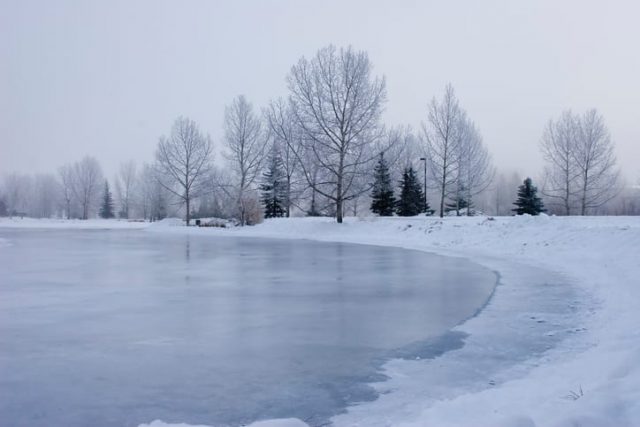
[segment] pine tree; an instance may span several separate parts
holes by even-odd
[[[380,158],[374,170],[374,180],[373,189],[371,195],[372,200],[370,208],[372,212],[382,216],[392,216],[396,202],[391,182],[391,179],[388,166],[381,152]]]
[[[102,204],[99,213],[100,217],[105,219],[114,218],[114,214],[113,199],[111,191],[110,193],[109,185],[106,179],[105,182]]]
[[[421,187],[419,183],[415,172],[412,167],[410,167],[404,171],[400,186],[401,189],[400,198],[396,205],[396,213],[400,216],[414,216],[424,211],[424,199]]]
[[[526,178],[523,183],[518,189],[518,197],[514,205],[518,206],[512,210],[518,215],[528,214],[533,215],[537,215],[543,212],[547,212],[542,201],[537,195],[537,187],[533,186],[531,178]]]
[[[264,218],[282,217],[285,213],[284,201],[286,200],[286,184],[285,175],[283,168],[282,161],[278,152],[273,150],[269,158],[267,169],[264,173],[262,183],[260,186],[261,196],[261,201],[264,207]]]

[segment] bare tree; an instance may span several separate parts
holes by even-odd
[[[255,194],[248,194],[261,170],[261,166],[268,152],[269,144],[269,134],[264,131],[260,117],[254,113],[252,104],[248,102],[244,96],[240,95],[233,100],[232,104],[225,109],[225,140],[228,151],[225,155],[237,177],[235,185],[237,205],[240,223],[244,226],[247,222],[248,206],[254,206]]]
[[[27,175],[21,174],[13,172],[4,176],[3,184],[7,205],[7,209],[9,216],[22,216],[26,215],[28,200],[29,202],[29,194],[31,190],[31,178]]]
[[[167,216],[167,208],[172,194],[162,186],[157,176],[157,171],[155,167],[145,163],[142,167],[136,179],[134,197],[136,201],[134,205],[138,213],[141,217],[150,221],[154,221],[162,219]]]
[[[35,174],[33,181],[33,188],[30,212],[31,216],[39,218],[49,218],[55,214],[56,208],[56,204],[58,196],[58,192],[60,188],[53,174],[48,173],[46,174]]]
[[[460,125],[466,127],[461,133],[462,137],[458,159],[459,163],[458,169],[460,182],[457,187],[464,191],[464,197],[468,205],[467,212],[467,216],[471,215],[471,211],[472,198],[478,195],[484,191],[490,186],[495,174],[495,170],[491,163],[491,158],[485,145],[483,144],[482,137],[474,123],[467,119],[460,122]]]
[[[64,214],[68,220],[72,217],[72,208],[74,200],[74,195],[73,191],[74,183],[74,170],[73,165],[64,165],[58,169],[58,173],[60,180],[60,194],[62,201]]]
[[[134,187],[137,177],[135,161],[131,160],[120,165],[119,171],[115,181],[116,183],[116,192],[118,200],[120,206],[119,215],[128,219],[130,216],[130,210],[133,199]]]
[[[439,103],[434,97],[429,106],[427,123],[423,123],[423,136],[426,142],[426,149],[431,173],[437,183],[440,200],[439,215],[443,218],[445,201],[448,191],[453,187],[457,192],[458,184],[461,147],[463,139],[461,133],[464,128],[459,125],[465,118],[465,114],[460,108],[452,85],[448,84],[445,89],[444,97]]]
[[[81,218],[85,220],[91,216],[96,206],[103,180],[102,170],[99,163],[94,157],[87,156],[73,165],[73,173],[72,190],[75,198],[78,202],[82,213]]]
[[[546,196],[560,201],[565,214],[570,215],[577,206],[581,215],[586,215],[587,210],[598,208],[614,197],[618,191],[619,172],[615,165],[614,147],[602,116],[593,108],[580,117],[567,109],[557,120],[550,120],[543,135],[541,147],[545,159],[547,163],[543,193]]]
[[[492,186],[493,191],[490,197],[486,204],[491,207],[495,215],[501,216],[508,215],[512,215],[513,202],[516,200],[518,187],[522,182],[521,174],[514,171],[507,174],[505,173],[500,173]]]
[[[296,123],[295,116],[291,109],[291,104],[287,103],[281,99],[276,100],[278,101],[271,102],[266,112],[267,121],[274,139],[274,143],[279,151],[286,180],[286,185],[285,216],[290,217],[292,207],[299,196],[297,173],[300,167],[300,159],[297,153],[301,150],[302,138],[300,130]]]
[[[351,47],[338,49],[331,45],[318,51],[314,58],[309,60],[303,57],[292,69],[288,77],[289,98],[297,123],[303,134],[303,152],[313,158],[313,163],[319,166],[323,181],[319,183],[312,178],[312,173],[306,162],[301,162],[302,169],[309,185],[313,186],[313,190],[334,202],[337,222],[343,222],[343,202],[357,196],[363,190],[355,188],[356,178],[368,172],[370,163],[379,155],[369,148],[384,134],[379,120],[386,99],[385,80],[371,77],[372,66],[365,51],[354,51]]]
[[[598,208],[616,196],[618,191],[617,186],[619,179],[619,172],[616,168],[616,162],[613,144],[603,118],[596,110],[592,109],[586,112],[578,121],[578,136],[573,155],[578,175],[580,212],[585,215],[588,209]]]
[[[542,137],[541,148],[544,158],[548,163],[545,171],[542,192],[546,197],[560,201],[566,215],[570,215],[574,204],[574,199],[577,189],[577,179],[579,174],[574,159],[574,154],[578,136],[579,126],[576,118],[571,111],[565,111],[558,120],[549,120]]]
[[[161,136],[156,153],[157,181],[168,191],[177,197],[186,207],[186,225],[190,226],[191,203],[193,198],[197,196],[202,189],[199,185],[209,169],[212,155],[212,144],[209,136],[204,136],[194,121],[184,117],[180,117],[175,120],[169,137]]]

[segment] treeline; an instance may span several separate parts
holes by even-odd
[[[451,85],[446,86],[443,97],[431,99],[418,132],[406,127],[385,127],[381,117],[387,101],[385,78],[374,75],[367,52],[329,46],[318,51],[312,58],[301,58],[286,75],[288,94],[257,110],[244,96],[238,96],[225,108],[222,159],[214,159],[214,141],[191,119],[179,116],[166,134],[160,137],[153,162],[137,165],[132,161],[122,164],[114,180],[106,179],[97,160],[89,156],[59,168],[56,173],[32,175],[5,174],[0,191],[0,215],[24,215],[38,217],[90,218],[97,216],[155,220],[181,214],[185,219],[215,217],[236,219],[242,224],[257,223],[263,216],[318,215],[334,216],[339,223],[345,215],[380,214],[414,215],[418,213],[468,215],[480,212],[502,215],[511,214],[523,176],[497,175],[477,125],[461,106]],[[614,147],[602,116],[595,109],[578,116],[568,111],[548,123],[540,146],[548,166],[538,180],[543,202],[552,214],[640,214],[640,195],[636,189],[623,187],[615,161]]]

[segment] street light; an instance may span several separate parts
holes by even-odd
[[[427,209],[427,161],[426,157],[421,157],[420,160],[424,162],[424,210],[425,214],[428,214]]]

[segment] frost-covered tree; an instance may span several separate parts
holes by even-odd
[[[255,206],[254,200],[255,196],[254,186],[260,172],[264,160],[269,151],[269,134],[265,131],[260,117],[255,113],[252,104],[241,95],[233,100],[232,104],[226,107],[224,124],[225,132],[225,139],[227,151],[225,155],[231,169],[235,176],[235,195],[238,215],[241,225],[246,225],[249,212],[249,206]]]
[[[579,129],[578,118],[570,111],[566,111],[556,120],[550,119],[544,131],[541,143],[541,150],[547,163],[544,174],[545,179],[542,191],[544,195],[551,199],[559,202],[566,215],[570,215],[575,205],[575,197],[578,187],[577,180],[579,173],[574,157],[578,136]]]
[[[113,199],[112,194],[110,190],[108,181],[105,180],[103,193],[101,206],[100,207],[99,214],[101,218],[106,219],[114,218],[114,210]]]
[[[77,200],[81,213],[81,218],[85,220],[94,215],[99,196],[99,190],[103,177],[102,170],[97,160],[91,156],[87,156],[73,165],[72,182],[72,190],[75,200]]]
[[[333,202],[337,222],[342,223],[345,202],[368,190],[357,185],[360,177],[366,176],[379,152],[372,149],[384,134],[380,119],[386,97],[384,78],[373,77],[371,73],[372,66],[365,51],[356,51],[350,47],[339,49],[331,45],[318,51],[312,60],[301,58],[288,75],[289,99],[298,126],[302,133],[302,153],[310,158],[311,162],[301,162],[302,170],[309,185],[318,193]],[[319,181],[313,178],[313,167],[318,167]]]
[[[531,178],[526,178],[521,186],[518,189],[517,201],[513,204],[517,207],[512,210],[518,215],[528,214],[531,215],[538,215],[541,213],[546,211],[543,202],[537,195],[537,189],[533,184]]]
[[[579,126],[577,141],[573,155],[576,165],[578,176],[578,191],[580,214],[585,216],[589,209],[597,208],[603,205],[616,196],[619,191],[619,172],[616,166],[616,160],[614,152],[614,146],[611,140],[610,134],[604,122],[603,116],[593,109],[586,112],[577,122]]]
[[[202,191],[201,184],[209,169],[212,158],[212,143],[210,137],[201,132],[196,122],[184,117],[179,117],[174,122],[169,137],[161,136],[156,153],[156,178],[162,187],[175,196],[185,207],[185,214],[186,226],[190,224],[191,203]]]
[[[613,144],[603,118],[594,108],[581,116],[566,110],[557,120],[550,120],[544,132],[541,147],[547,165],[545,172],[546,181],[543,187],[543,194],[560,202],[567,216],[577,211],[585,216],[589,209],[599,208],[618,194],[619,171],[617,170]]]
[[[64,165],[58,169],[59,180],[60,184],[60,193],[62,209],[65,217],[69,219],[73,216],[72,210],[74,199],[73,186],[74,180],[73,165]]]
[[[23,216],[27,214],[27,207],[32,185],[30,176],[23,174],[15,173],[11,173],[4,176],[3,183],[6,204],[9,216]]]
[[[35,174],[33,181],[33,190],[31,196],[30,210],[30,215],[37,218],[50,218],[56,213],[59,196],[60,186],[53,174],[47,173],[42,174]]]
[[[463,140],[462,135],[464,128],[461,124],[466,120],[464,112],[460,108],[452,85],[448,84],[445,89],[445,93],[441,102],[433,98],[429,106],[427,122],[423,124],[423,136],[426,141],[427,158],[429,159],[429,169],[436,183],[440,199],[439,215],[444,216],[447,193],[453,188],[457,189],[459,177],[460,158]]]
[[[286,182],[284,206],[285,206],[285,217],[291,216],[291,210],[301,197],[304,190],[301,180],[300,173],[300,156],[296,154],[300,152],[302,143],[302,135],[300,130],[296,123],[295,116],[291,108],[291,104],[279,99],[270,103],[269,107],[266,111],[267,122],[274,140],[274,144],[277,145],[279,150]]]
[[[155,221],[160,220],[166,217],[168,208],[172,194],[164,188],[158,180],[156,168],[148,164],[144,164],[136,179],[137,183],[136,187],[135,197],[138,213],[141,217],[150,221]]]
[[[264,218],[270,218],[281,217],[285,215],[286,211],[285,206],[287,194],[286,178],[279,152],[274,147],[271,152],[267,161],[267,167],[265,172],[263,173],[262,182],[260,186],[261,197],[261,201],[264,208]]]
[[[136,168],[136,163],[132,160],[131,160],[121,164],[116,179],[116,190],[119,206],[119,211],[118,216],[129,219],[132,202],[133,202],[137,175]]]
[[[424,211],[424,198],[419,181],[413,168],[409,168],[404,171],[403,177],[400,183],[400,195],[396,207],[396,213],[400,216],[414,216]]]
[[[374,181],[371,196],[371,204],[370,208],[372,212],[382,216],[391,216],[393,215],[396,202],[392,185],[390,171],[382,152],[374,170]]]
[[[467,117],[459,123],[461,127],[460,135],[461,139],[460,144],[460,152],[458,158],[458,176],[454,200],[457,206],[456,212],[459,216],[461,210],[466,209],[467,216],[472,215],[473,198],[486,190],[491,184],[495,174],[495,170],[491,163],[491,158],[478,129]],[[464,201],[464,206],[460,205],[459,201]]]

